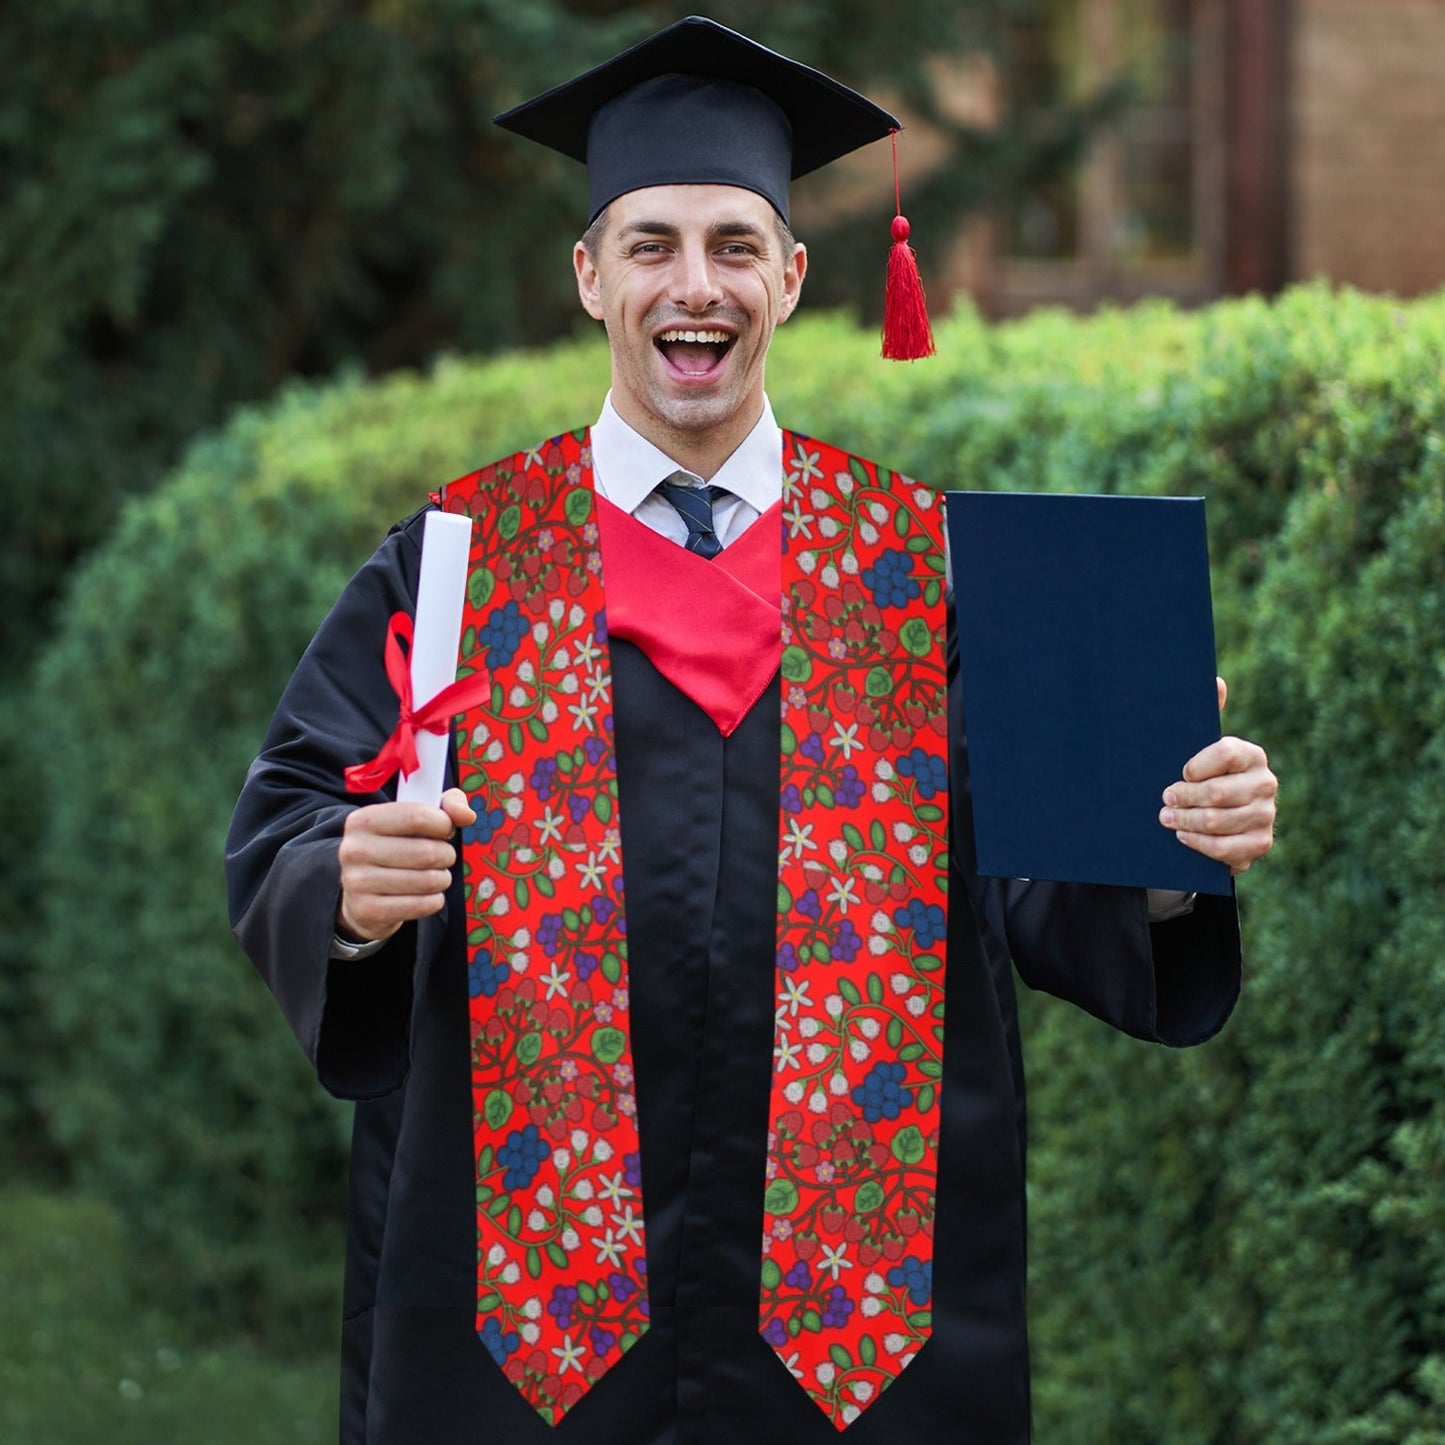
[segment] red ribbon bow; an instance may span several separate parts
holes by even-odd
[[[392,733],[374,759],[345,769],[345,786],[350,793],[368,793],[381,789],[398,771],[406,778],[419,767],[415,734],[422,730],[441,735],[447,733],[452,717],[482,703],[490,691],[489,675],[482,671],[448,685],[419,708],[413,709],[410,657],[414,634],[413,619],[404,612],[395,612],[388,621],[384,659],[387,676],[399,700],[399,718]]]

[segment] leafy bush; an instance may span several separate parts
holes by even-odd
[[[1218,1042],[1183,1056],[1140,1047],[1041,1000],[1026,1008],[1033,1105],[1032,1238],[1039,1439],[1182,1445],[1439,1439],[1445,1413],[1442,1083],[1445,1067],[1439,819],[1445,793],[1445,298],[1401,304],[1304,288],[1274,304],[1230,302],[1190,316],[1156,305],[1082,320],[1052,313],[993,330],[965,311],[940,325],[937,361],[893,369],[876,362],[876,339],[837,317],[802,318],[778,333],[769,384],[779,418],[944,486],[1207,494],[1222,667],[1232,684],[1231,727],[1265,740],[1285,784],[1277,853],[1241,884],[1250,972],[1239,1016]],[[55,1139],[80,1180],[108,1191],[153,1252],[160,1279],[214,1313],[319,1333],[338,1266],[345,1121],[319,1095],[274,1008],[226,936],[217,861],[232,800],[284,679],[323,610],[383,527],[441,479],[594,414],[606,373],[602,346],[579,343],[542,355],[443,365],[433,376],[295,390],[194,449],[167,488],[137,505],[73,590],[65,628],[46,656],[38,715],[55,723],[34,770],[45,791],[43,1006],[53,1063],[42,1092]]]

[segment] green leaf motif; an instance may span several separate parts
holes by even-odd
[[[514,539],[520,530],[521,520],[521,511],[520,506],[514,503],[506,508],[500,515],[497,525],[499,536],[504,540],[509,541]]]
[[[617,953],[610,951],[602,956],[600,968],[604,978],[611,984],[615,985],[620,981],[621,973],[621,963]]]
[[[541,1054],[543,1041],[541,1033],[536,1030],[525,1035],[517,1043],[516,1054],[519,1062],[525,1066],[529,1066],[534,1063]]]
[[[536,1247],[529,1247],[526,1256],[526,1267],[529,1275],[534,1279],[540,1279],[542,1272],[541,1253]]]
[[[622,1030],[607,1025],[594,1031],[591,1037],[590,1044],[593,1056],[606,1066],[617,1062],[625,1052],[627,1043],[626,1036]]]
[[[849,1004],[856,1006],[861,1003],[861,996],[855,984],[849,978],[839,978],[837,986],[840,994]]]
[[[854,1208],[856,1213],[872,1213],[883,1205],[886,1196],[882,1185],[874,1178],[866,1181],[857,1188],[854,1198]]]
[[[518,908],[526,909],[530,900],[530,889],[525,879],[518,879],[515,888],[515,898]]]
[[[850,848],[856,851],[860,851],[865,847],[862,833],[853,823],[844,823],[842,829],[843,839]]]
[[[911,517],[905,508],[899,507],[895,513],[894,520],[894,529],[897,536],[901,538],[908,536],[911,524]]]
[[[780,668],[783,677],[788,681],[798,683],[806,681],[812,675],[813,665],[807,653],[799,646],[793,645],[784,649],[781,655]]]
[[[796,751],[798,744],[796,734],[792,727],[784,722],[781,729],[781,751],[784,756],[790,756]]]
[[[787,1216],[797,1208],[799,1196],[797,1187],[791,1180],[777,1179],[767,1189],[764,1202],[765,1213],[775,1216]]]
[[[545,742],[547,738],[547,728],[540,718],[534,715],[528,719],[527,727],[533,738],[540,742]]]
[[[570,491],[565,498],[563,506],[564,514],[568,522],[575,527],[584,524],[592,514],[593,502],[591,490],[585,487],[577,487]]]
[[[576,1286],[579,1300],[586,1305],[591,1306],[597,1302],[597,1292],[592,1285],[582,1280]]]
[[[884,997],[884,989],[881,977],[876,973],[869,973],[866,985],[869,1000],[876,1005],[881,1004]]]
[[[556,1241],[546,1244],[546,1253],[552,1264],[558,1268],[566,1268],[568,1262],[566,1252]]]
[[[496,583],[495,575],[491,567],[473,567],[469,573],[467,581],[467,598],[472,607],[479,610],[486,606],[494,592]],[[469,654],[472,649],[464,649],[464,654]],[[476,643],[473,637],[473,648]]]
[[[496,1307],[502,1302],[502,1296],[498,1291],[489,1290],[478,1295],[477,1308],[479,1312],[485,1311]]]
[[[925,1051],[923,1045],[917,1042],[911,1042],[899,1051],[899,1060],[903,1062],[911,1062],[922,1056]]]
[[[523,747],[523,731],[521,725],[515,722],[510,725],[508,734],[510,750],[514,754],[520,754]]]
[[[761,1274],[761,1281],[764,1289],[772,1290],[778,1288],[783,1278],[780,1266],[772,1258],[765,1258],[762,1265]]]
[[[593,800],[593,811],[599,821],[605,825],[610,822],[613,814],[613,806],[610,794],[605,789],[598,791]]]
[[[813,1333],[821,1333],[822,1325],[821,1314],[816,1310],[810,1308],[803,1311],[801,1322],[803,1328]]]
[[[926,1149],[921,1131],[916,1125],[908,1125],[895,1136],[891,1145],[891,1151],[898,1161],[906,1165],[917,1164],[925,1157]]]
[[[933,636],[931,628],[923,618],[914,616],[905,621],[899,629],[899,638],[906,651],[914,657],[926,657],[933,649]]]
[[[505,1089],[497,1088],[489,1092],[484,1102],[483,1112],[490,1129],[499,1130],[509,1121],[515,1105],[511,1096]]]
[[[859,1343],[859,1354],[861,1363],[866,1367],[871,1367],[876,1363],[877,1349],[876,1343],[871,1335],[864,1335]]]
[[[890,1047],[897,1049],[902,1041],[903,1027],[900,1019],[894,1014],[889,1020],[886,1030],[886,1038]]]
[[[833,1363],[837,1368],[846,1370],[852,1368],[853,1360],[850,1351],[840,1344],[834,1343],[829,1350],[829,1354]]]
[[[893,689],[894,682],[892,674],[888,668],[880,665],[871,669],[866,676],[864,686],[865,693],[870,697],[879,698],[889,696]]]

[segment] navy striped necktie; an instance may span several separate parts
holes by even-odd
[[[713,505],[721,497],[727,495],[726,488],[708,485],[691,485],[683,479],[691,477],[690,473],[680,471],[658,484],[657,489],[679,514],[687,526],[686,549],[708,559],[714,558],[723,548],[714,528]]]

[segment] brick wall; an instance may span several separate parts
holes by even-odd
[[[1323,276],[1340,283],[1410,295],[1445,286],[1445,0],[1294,0],[1290,157],[1291,179],[1291,273],[1297,278]]]

